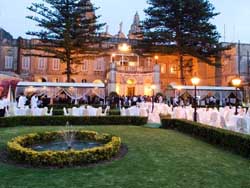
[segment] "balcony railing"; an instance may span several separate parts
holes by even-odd
[[[153,67],[149,67],[135,66],[118,66],[117,68],[116,66],[116,71],[120,72],[129,73],[152,73],[153,71]]]

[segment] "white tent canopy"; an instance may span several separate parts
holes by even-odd
[[[46,95],[50,98],[54,98],[61,94],[63,92],[69,97],[74,100],[78,100],[85,97],[86,95],[91,93],[96,95],[101,98],[104,98],[105,92],[105,85],[102,83],[71,83],[51,82],[19,82],[17,85],[16,92],[16,96],[20,95],[20,93],[28,94],[33,93],[37,93],[40,95]]]
[[[229,97],[231,93],[235,93],[236,89],[235,87],[228,87],[210,86],[197,86],[197,97],[198,95],[201,99],[205,97],[209,94],[210,95],[212,95],[222,102],[224,99]],[[174,91],[174,95],[176,96],[178,92],[179,95],[181,95],[186,92],[187,92],[193,96],[194,96],[194,86],[181,85],[171,84],[169,88]],[[241,90],[238,88],[237,87],[238,98],[241,99],[243,98],[243,94]]]
[[[103,88],[106,86],[102,83],[71,83],[55,82],[20,82],[16,85],[19,87],[32,87],[30,86],[37,87],[65,87],[82,88]]]
[[[234,87],[227,87],[211,86],[197,86],[197,90],[204,90],[219,91],[234,91],[237,89]],[[194,86],[180,85],[171,85],[172,88],[178,90],[178,89],[185,90],[193,90],[194,88]]]

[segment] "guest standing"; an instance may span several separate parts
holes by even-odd
[[[25,103],[26,105],[27,100],[26,96],[22,93],[21,94],[21,95],[18,100],[18,108],[25,108]]]

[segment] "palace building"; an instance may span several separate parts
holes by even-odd
[[[108,93],[112,92],[116,92],[120,95],[151,95],[155,92],[160,92],[165,93],[170,85],[176,85],[180,84],[180,75],[179,64],[177,55],[161,54],[153,54],[147,53],[140,55],[134,52],[132,48],[138,38],[136,34],[140,29],[139,25],[140,21],[138,13],[136,13],[129,32],[127,36],[123,33],[123,27],[121,22],[117,35],[113,35],[109,34],[108,26],[102,35],[109,38],[105,43],[109,50],[96,54],[84,54],[80,64],[73,65],[73,69],[78,73],[71,76],[71,82],[103,83],[107,86]],[[39,41],[35,39],[30,40],[21,38],[15,39],[7,32],[0,28],[0,72],[7,74],[18,74],[24,81],[47,82],[66,82],[66,76],[64,73],[66,65],[58,59],[33,56],[27,56],[26,53],[30,54],[45,53],[34,50],[26,50],[21,47],[25,45],[31,45]],[[240,73],[242,79],[244,84],[248,86],[249,80],[250,62],[249,58],[250,44],[229,44],[225,43],[225,45],[232,45],[231,49],[223,52],[221,55],[221,67],[215,67],[207,64],[194,57],[188,56],[183,57],[185,66],[184,73],[186,85],[191,85],[190,79],[195,75],[201,79],[201,85],[210,86],[228,86],[233,78]]]

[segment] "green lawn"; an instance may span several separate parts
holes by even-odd
[[[250,160],[242,158],[242,157],[220,149],[193,138],[171,130],[163,130],[154,128],[113,126],[107,127],[93,127],[81,127],[84,129],[93,130],[115,134],[121,137],[123,142],[128,146],[129,152],[123,159],[107,164],[95,167],[68,169],[56,169],[52,170],[46,169],[27,169],[0,163],[0,188],[71,188],[142,188],[160,188],[164,187],[175,188],[201,188],[205,187],[224,188],[250,188]],[[18,135],[39,131],[61,129],[60,127],[21,127],[17,128],[0,128],[0,147],[3,148],[8,140]]]

